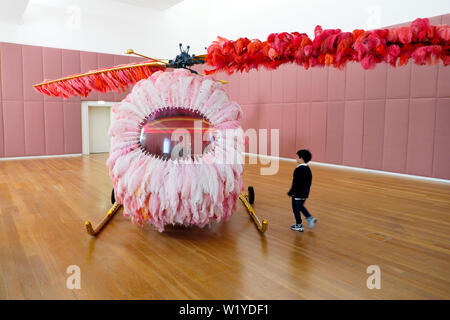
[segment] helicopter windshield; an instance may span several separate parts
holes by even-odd
[[[161,109],[148,116],[142,123],[139,142],[142,150],[148,154],[163,158],[163,159],[194,158],[202,155],[212,149],[214,145],[214,127],[208,120],[197,112],[188,109],[180,108],[170,108],[166,109]]]

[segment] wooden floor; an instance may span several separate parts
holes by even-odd
[[[255,211],[260,216],[269,220],[269,228],[265,235],[260,235],[240,202],[229,221],[203,229],[170,228],[162,234],[148,226],[141,228],[132,224],[119,212],[97,239],[85,233],[84,222],[88,219],[98,223],[108,210],[111,185],[105,164],[106,154],[81,157],[0,162],[0,299],[436,299],[450,299],[450,184],[423,181],[312,165],[313,185],[307,207],[318,220],[317,228],[300,233],[288,229],[293,220],[289,199],[286,195],[295,163],[282,161],[280,172],[273,176],[261,176],[257,165],[247,165],[244,178],[246,185],[253,185],[256,192]],[[66,289],[66,270],[69,265],[78,265],[81,270],[81,290]],[[368,265],[378,265],[381,269],[381,290],[369,290],[366,286]],[[393,238],[385,242],[370,233],[378,233]]]

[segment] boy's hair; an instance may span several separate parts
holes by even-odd
[[[302,149],[297,151],[297,154],[299,158],[304,160],[305,163],[307,163],[312,159],[312,155],[310,151],[305,149]]]

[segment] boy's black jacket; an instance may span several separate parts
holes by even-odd
[[[296,198],[306,198],[309,196],[310,188],[312,180],[312,174],[309,166],[301,165],[294,169],[292,186],[288,193],[289,196]]]

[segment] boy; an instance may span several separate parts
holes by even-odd
[[[314,227],[317,219],[312,216],[304,206],[304,203],[309,195],[312,178],[312,173],[307,163],[311,160],[312,156],[308,150],[303,149],[296,152],[298,156],[297,162],[298,164],[293,174],[293,179],[292,186],[288,193],[289,196],[292,197],[292,208],[295,216],[296,224],[291,226],[291,230],[303,232],[304,230],[300,212],[302,212],[306,218],[310,229]]]

